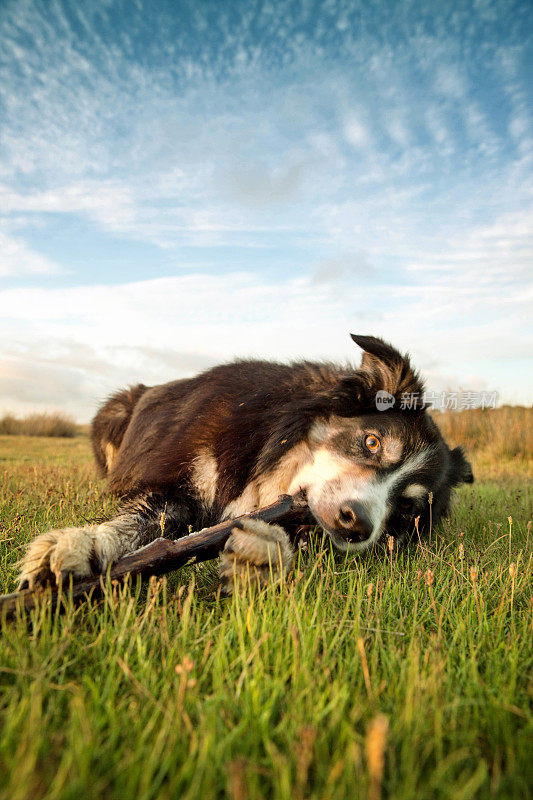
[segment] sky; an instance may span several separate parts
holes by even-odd
[[[0,0],[0,412],[65,411],[84,423],[112,390],[140,381],[150,385],[190,375],[233,357],[359,361],[360,355],[348,333],[379,335],[408,351],[433,390],[498,391],[501,402],[532,403],[533,125],[533,17],[528,0],[471,0],[422,3],[417,0],[299,0],[210,2],[175,0]]]

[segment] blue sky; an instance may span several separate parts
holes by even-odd
[[[0,410],[23,411],[60,408],[85,421],[113,388],[136,381],[158,382],[186,375],[232,356],[358,358],[347,332],[380,334],[411,353],[434,389],[497,390],[504,401],[532,402],[531,267],[533,260],[533,41],[530,3],[508,0],[482,2],[191,2],[4,0],[0,5]]]

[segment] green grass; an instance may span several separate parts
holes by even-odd
[[[530,497],[527,489],[528,465],[508,463],[496,483],[486,479],[460,491],[453,513],[427,547],[343,560],[317,541],[311,553],[301,555],[295,577],[284,586],[225,599],[217,595],[216,564],[192,567],[143,587],[112,588],[98,605],[69,606],[60,617],[43,608],[3,626],[0,643],[0,796],[11,799],[70,798],[294,798],[382,798],[525,798],[531,786],[531,721],[527,678],[531,663],[531,604]],[[95,479],[86,438],[66,440],[0,437],[0,569],[4,593],[14,588],[14,564],[25,542],[47,527],[75,523],[112,510],[116,502],[104,496],[104,486]]]

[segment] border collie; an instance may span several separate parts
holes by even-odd
[[[415,517],[420,531],[446,514],[453,487],[474,477],[460,447],[450,450],[424,407],[402,410],[400,401],[404,392],[422,396],[424,385],[406,357],[379,338],[351,335],[364,352],[360,368],[305,361],[291,364],[249,360],[218,366],[195,377],[152,387],[139,385],[112,396],[98,412],[92,423],[92,443],[99,471],[108,478],[110,490],[125,498],[120,512],[110,521],[44,533],[32,541],[21,563],[19,587],[33,587],[55,581],[70,573],[77,578],[104,571],[116,560],[162,535],[175,538],[195,528],[238,516],[275,501],[280,494],[305,490],[312,522],[325,530],[339,551],[358,552],[375,545],[385,533],[401,539],[412,531]],[[294,550],[284,529],[253,520],[235,528],[220,559],[220,572],[225,589],[230,592],[238,576],[252,569],[261,584],[271,575],[284,576],[292,565]],[[389,409],[377,410],[376,393],[391,395]]]

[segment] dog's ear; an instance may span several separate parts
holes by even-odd
[[[457,485],[461,483],[474,483],[474,477],[471,465],[465,457],[462,447],[457,447],[450,451],[451,461],[451,470],[450,477],[453,485]]]
[[[362,367],[370,367],[379,361],[391,366],[403,360],[402,354],[390,344],[377,337],[361,335],[350,334],[352,339],[363,351]]]
[[[390,344],[377,337],[351,334],[351,338],[364,352],[360,370],[369,373],[372,377],[371,383],[375,391],[382,389],[387,391],[399,400],[404,393],[420,395],[421,402],[424,389],[423,381],[412,367],[408,355],[403,355]]]

